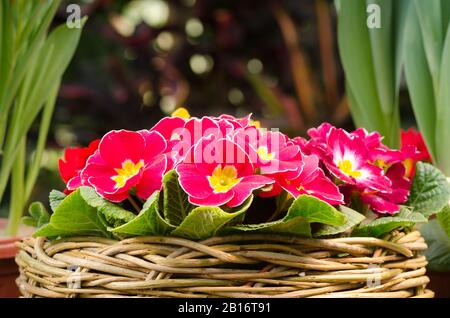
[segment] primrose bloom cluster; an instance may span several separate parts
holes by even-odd
[[[171,170],[176,170],[180,185],[187,194],[192,204],[202,206],[222,206],[235,207],[241,205],[252,193],[264,198],[277,196],[285,191],[294,198],[304,194],[314,196],[332,205],[349,203],[356,198],[366,204],[373,210],[380,213],[396,213],[409,195],[410,180],[404,163],[415,156],[415,149],[412,145],[395,151],[382,144],[382,137],[377,133],[369,133],[360,128],[350,133],[326,123],[308,131],[309,140],[298,137],[292,139],[278,131],[269,131],[259,127],[259,123],[251,120],[249,116],[241,118],[225,115],[214,117],[190,118],[187,113],[179,113],[175,116],[163,118],[153,128],[136,132],[123,130],[109,132],[100,141],[94,141],[88,148],[72,148],[66,149],[64,158],[60,160],[60,172],[69,192],[82,185],[92,186],[99,195],[113,202],[121,202],[133,194],[145,201],[155,190],[161,190],[163,174]]]

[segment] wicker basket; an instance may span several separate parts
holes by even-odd
[[[77,237],[49,242],[42,238],[30,238],[18,243],[20,251],[15,259],[21,271],[17,282],[23,296],[28,297],[183,297],[190,298],[213,297],[282,297],[363,297],[382,298],[433,297],[435,293],[425,288],[430,279],[425,275],[427,260],[418,253],[428,248],[417,230],[409,233],[393,232],[382,239],[357,237],[326,239],[307,239],[278,235],[256,234],[215,237],[199,242],[170,237],[140,237],[117,241],[93,237]]]

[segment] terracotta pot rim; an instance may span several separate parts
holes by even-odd
[[[19,232],[23,233],[23,235],[17,235],[12,237],[10,236],[0,236],[0,260],[5,259],[14,258],[17,253],[18,249],[15,243],[30,235],[33,231],[32,227],[23,226]],[[3,218],[0,218],[0,230],[2,230],[6,227],[7,223],[7,219]]]

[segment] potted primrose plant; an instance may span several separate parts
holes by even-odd
[[[136,131],[117,130],[109,132],[85,148],[67,148],[59,166],[61,175],[67,186],[64,192],[53,190],[50,194],[51,216],[42,204],[34,203],[35,216],[41,225],[33,235],[18,243],[20,251],[15,260],[21,269],[18,285],[24,297],[155,297],[433,297],[434,293],[427,288],[426,259],[421,253],[428,247],[414,225],[427,222],[430,212],[442,210],[450,198],[450,188],[444,175],[431,164],[418,162],[411,175],[411,158],[418,152],[414,146],[392,149],[385,145],[380,134],[360,129],[349,132],[326,123],[308,131],[309,138],[290,138],[279,132],[261,128],[250,117],[238,118],[228,115],[214,117],[190,118],[186,110],[180,109],[171,117],[162,118],[153,128]]]

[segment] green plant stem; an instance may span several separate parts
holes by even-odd
[[[24,181],[25,167],[26,145],[26,140],[24,137],[18,146],[18,152],[14,162],[11,178],[11,197],[10,208],[9,221],[5,235],[12,236],[16,235],[20,225],[23,212],[24,204]]]
[[[131,195],[129,195],[128,198],[129,201],[137,212],[138,214],[140,211],[140,209],[138,205]]]

